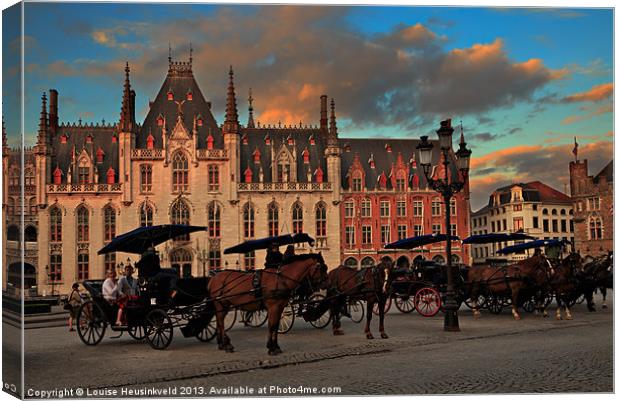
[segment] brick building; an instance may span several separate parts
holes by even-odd
[[[211,111],[211,105],[194,79],[191,54],[189,60],[180,62],[169,58],[167,74],[142,124],[135,121],[135,93],[131,87],[129,65],[125,68],[120,117],[118,123],[60,123],[59,91],[51,90],[42,97],[37,143],[31,153],[32,186],[28,180],[28,197],[36,241],[33,248],[33,284],[39,293],[68,292],[72,282],[103,277],[105,270],[136,256],[127,254],[97,255],[97,251],[116,235],[144,225],[178,223],[208,226],[208,231],[161,245],[158,249],[163,264],[176,267],[182,276],[200,276],[213,267],[251,269],[263,266],[264,251],[243,255],[223,255],[223,249],[247,239],[303,231],[318,239],[313,251],[322,251],[329,268],[337,267],[345,257],[355,258],[357,266],[367,256],[366,262],[380,260],[381,238],[379,224],[386,225],[381,206],[388,200],[394,222],[390,227],[390,239],[417,233],[415,225],[422,225],[424,234],[440,229],[442,209],[433,208],[434,191],[428,189],[415,167],[415,140],[394,140],[339,139],[334,101],[321,96],[317,103],[318,125],[274,126],[254,122],[253,97],[248,98],[249,119],[245,125],[239,121],[232,67],[229,73],[224,122],[218,125]],[[345,203],[369,198],[372,205],[372,233],[367,233],[363,223],[358,232],[360,252],[344,246]],[[467,235],[468,191],[457,197],[455,222],[459,236]],[[5,181],[19,164],[6,148],[3,155]],[[19,216],[9,192],[4,189],[4,213]],[[370,149],[377,148],[375,169],[357,165],[355,160],[368,160]],[[366,182],[358,189],[348,179],[361,173]],[[426,256],[439,258],[442,248],[428,249]],[[467,260],[466,251],[456,248],[459,260]],[[393,260],[405,255],[409,263],[411,255],[389,254]],[[367,244],[363,235],[371,237]]]
[[[569,163],[571,197],[573,201],[575,233],[575,248],[583,256],[588,255],[597,256],[613,250],[613,160],[608,163],[599,173],[594,176],[588,175],[588,159],[582,161],[576,160]]]

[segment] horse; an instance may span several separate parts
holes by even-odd
[[[583,281],[579,279],[579,273],[582,269],[582,259],[580,255],[576,253],[570,253],[567,257],[557,263],[553,268],[553,272],[548,281],[549,290],[554,291],[557,304],[556,319],[562,321],[562,308],[564,308],[566,320],[572,320],[572,316],[570,312],[570,306],[579,296],[582,292],[583,288]]]
[[[234,349],[225,331],[224,324],[225,317],[231,307],[236,307],[247,312],[253,312],[265,307],[268,314],[268,336],[267,347],[269,355],[276,355],[282,352],[278,344],[278,330],[282,313],[289,300],[291,293],[307,280],[312,287],[325,288],[327,281],[327,267],[321,254],[303,254],[293,256],[277,269],[266,269],[253,272],[247,272],[232,270],[225,270],[215,274],[209,281],[208,288],[209,296],[213,305],[211,316],[206,316],[207,325],[215,313],[217,323],[217,337],[219,349],[232,353]]]
[[[374,304],[378,302],[379,318],[379,329],[381,338],[385,339],[389,338],[384,329],[385,306],[388,296],[388,291],[393,280],[393,267],[390,262],[382,261],[377,266],[364,268],[360,270],[342,265],[328,273],[329,281],[326,299],[331,300],[332,327],[334,336],[345,334],[341,328],[340,315],[346,307],[346,302],[350,300],[363,300],[367,301],[366,322],[364,330],[367,339],[373,339],[370,326]]]
[[[587,303],[588,310],[591,312],[596,311],[595,305],[593,301],[593,293],[599,288],[603,296],[602,309],[607,308],[606,301],[607,288],[613,288],[613,252],[607,254],[594,258],[587,256],[586,259],[587,261],[579,273],[579,276],[582,283],[583,290]]]
[[[535,295],[537,302],[537,308],[546,317],[547,313],[543,305],[543,291],[553,270],[547,258],[542,255],[535,255],[529,258],[504,267],[481,266],[470,269],[468,273],[468,289],[469,297],[472,301],[472,308],[474,317],[481,317],[477,300],[483,291],[493,295],[510,295],[512,300],[512,314],[515,320],[520,320],[518,309],[519,301],[525,299],[524,295]]]

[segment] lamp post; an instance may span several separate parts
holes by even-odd
[[[445,207],[447,274],[447,282],[444,322],[444,331],[460,331],[458,319],[458,310],[459,306],[456,300],[456,294],[454,284],[454,273],[452,264],[451,243],[451,223],[450,202],[453,196],[464,188],[467,180],[471,151],[466,148],[461,123],[461,137],[458,151],[454,152],[457,169],[462,173],[451,179],[449,175],[450,155],[452,151],[452,137],[454,130],[451,125],[451,118],[441,122],[440,128],[437,132],[439,139],[439,143],[443,157],[444,177],[439,177],[435,179],[432,175],[431,163],[433,144],[429,142],[427,136],[422,136],[417,148],[420,154],[420,163],[429,186],[442,195]]]
[[[50,269],[49,265],[46,265],[45,268],[46,271],[48,276],[48,282],[51,286],[51,294],[52,298],[54,296],[56,279],[55,274]]]

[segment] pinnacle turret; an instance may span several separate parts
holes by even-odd
[[[235,130],[239,124],[234,85],[234,75],[233,71],[232,66],[230,66],[229,73],[229,82],[227,94],[226,108],[225,119],[225,123],[228,127],[229,131]]]
[[[125,78],[122,102],[122,106],[120,116],[119,126],[119,130],[123,132],[132,132],[136,125],[135,120],[134,106],[135,98],[135,92],[131,88],[130,80],[129,76],[130,70],[128,62],[127,61],[125,68]]]
[[[249,107],[248,109],[249,113],[247,127],[249,128],[253,128],[255,127],[253,113],[254,109],[253,108],[253,102],[254,98],[252,96],[252,90],[250,87],[249,91],[249,95],[248,99]]]

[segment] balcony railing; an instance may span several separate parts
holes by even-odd
[[[121,193],[121,183],[115,183],[113,184],[48,184],[48,193],[115,193]]]
[[[226,159],[228,156],[227,150],[225,149],[206,149],[202,148],[204,149],[198,149],[197,155],[197,159],[200,160]]]
[[[132,149],[131,158],[135,160],[150,160],[163,159],[163,149]]]
[[[238,183],[238,191],[279,192],[302,191],[314,192],[312,191],[330,191],[332,187],[331,183],[327,182],[319,183],[295,182],[289,182],[285,183],[279,182],[274,183]]]

